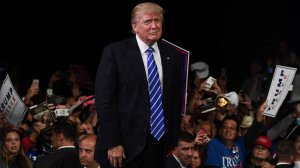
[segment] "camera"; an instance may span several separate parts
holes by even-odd
[[[199,110],[202,112],[200,113],[205,113],[210,112],[216,110],[216,108],[215,108],[213,99],[210,97],[206,99],[206,103],[201,105],[199,108]]]

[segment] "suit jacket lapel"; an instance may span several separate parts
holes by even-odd
[[[130,63],[132,64],[131,69],[132,67],[132,72],[138,76],[142,76],[144,77],[143,81],[144,83],[142,91],[143,93],[142,92],[145,102],[146,100],[148,104],[149,103],[148,101],[149,99],[148,84],[147,78],[144,65],[140,51],[136,40],[135,37],[130,40],[130,44],[128,46],[127,55],[128,53],[130,60],[131,58]]]
[[[168,72],[170,72],[170,69],[168,69],[172,66],[169,65],[169,60],[170,62],[171,58],[167,50],[163,47],[161,43],[158,42],[158,45],[160,52],[162,66],[163,78],[163,88],[169,87],[168,86]]]

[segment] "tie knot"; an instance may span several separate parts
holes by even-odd
[[[151,47],[149,47],[147,50],[148,53],[151,53],[155,50]]]

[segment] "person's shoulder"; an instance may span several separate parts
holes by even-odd
[[[34,168],[45,167],[43,166],[51,163],[53,159],[52,160],[52,155],[50,154],[48,155],[46,155],[37,157],[36,162],[35,160],[33,168],[34,166]]]
[[[159,40],[157,43],[160,50],[160,51],[164,51],[164,52],[169,54],[172,55],[178,56],[180,55],[180,51],[178,49],[180,48],[173,46],[175,45],[172,45],[169,43],[162,40]]]
[[[216,138],[213,138],[206,144],[211,145],[220,145],[223,143],[219,140],[221,139]]]
[[[180,167],[180,165],[173,155],[171,155],[167,157],[165,161],[164,166],[166,168],[175,168]]]
[[[158,46],[161,48],[170,50],[177,51],[174,46],[175,45],[172,45],[169,43],[165,41],[161,40],[157,41]]]

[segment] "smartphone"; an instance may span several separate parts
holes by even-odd
[[[210,76],[206,81],[208,88],[209,90],[211,88],[214,83],[215,83],[216,79]]]
[[[33,79],[32,82],[32,86],[35,88],[39,88],[39,80],[37,79]]]
[[[47,88],[47,94],[49,97],[53,95],[53,90],[49,88],[48,90]]]

